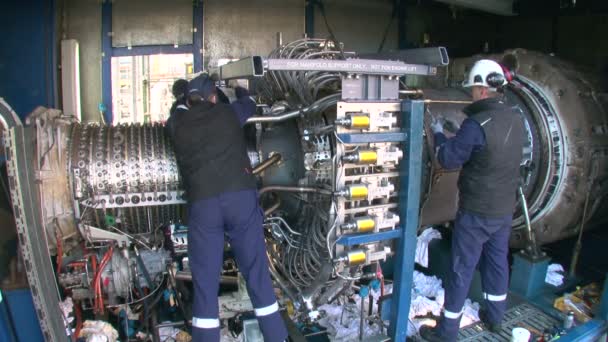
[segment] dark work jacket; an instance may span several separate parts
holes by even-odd
[[[460,197],[459,207],[470,212],[487,217],[500,217],[512,214],[515,206],[517,190],[520,178],[520,164],[522,159],[524,142],[526,135],[523,119],[514,109],[507,105],[500,98],[489,98],[475,102],[463,110],[469,117],[479,123],[485,135],[485,145],[471,154],[471,158],[463,165],[458,182]]]
[[[188,109],[185,97],[181,97],[175,101],[170,109],[170,113],[169,117],[166,122],[165,127],[166,131],[171,139],[173,138],[175,131],[175,120],[176,116],[186,112]]]
[[[173,140],[176,157],[185,188],[188,200],[191,203],[197,200],[216,196],[222,193],[256,188],[255,179],[251,172],[250,164],[246,149],[244,134],[236,114],[230,105],[221,103],[215,104],[206,101],[194,106],[184,113],[175,117],[175,134]]]

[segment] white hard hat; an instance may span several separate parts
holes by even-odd
[[[476,62],[471,69],[467,78],[463,83],[463,87],[481,86],[489,88],[494,91],[507,83],[503,69],[498,63],[492,60],[483,59]]]

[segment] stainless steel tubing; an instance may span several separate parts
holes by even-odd
[[[286,120],[296,118],[308,112],[324,110],[323,106],[328,106],[338,101],[341,95],[340,93],[330,95],[319,100],[307,107],[300,109],[288,112],[280,115],[268,116],[254,116],[249,118],[246,122],[246,124],[257,123],[269,123],[285,121]]]
[[[252,171],[253,174],[256,175],[262,172],[269,167],[279,162],[282,158],[281,154],[277,154],[279,153],[273,155],[269,158],[265,160],[255,167]]]
[[[267,216],[268,216],[279,208],[281,204],[281,199],[277,195],[276,199],[277,198],[276,202],[270,207],[269,208],[264,210],[264,215]]]
[[[329,190],[320,188],[308,187],[284,186],[275,185],[273,186],[267,186],[260,189],[259,193],[260,195],[270,191],[288,192],[311,193],[317,193],[327,195],[333,195],[333,192]]]
[[[238,278],[235,276],[228,276],[222,275],[220,278],[220,284],[227,285],[237,285],[238,283]],[[177,280],[188,281],[192,281],[192,273],[187,271],[179,271],[175,273],[175,279]]]

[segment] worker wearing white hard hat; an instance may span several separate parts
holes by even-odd
[[[434,134],[438,162],[446,169],[461,169],[458,182],[459,192],[459,207],[455,221],[452,237],[451,265],[446,279],[444,310],[436,328],[424,327],[420,329],[421,336],[429,341],[456,341],[464,304],[475,269],[479,263],[485,307],[480,317],[490,331],[499,331],[506,308],[509,269],[507,258],[513,211],[515,207],[525,133],[524,123],[518,113],[506,103],[501,91],[507,82],[503,69],[497,62],[484,58],[474,64],[462,85],[470,89],[474,102],[462,110],[469,117],[464,120],[455,136],[448,139],[443,133],[443,123],[435,119],[431,125]]]

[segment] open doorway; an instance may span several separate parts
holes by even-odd
[[[117,57],[112,57],[112,97],[114,118],[113,124],[166,122],[171,105],[174,100],[171,91],[172,84],[179,78],[189,78],[193,73],[193,54],[164,54],[162,55],[152,55]]]

